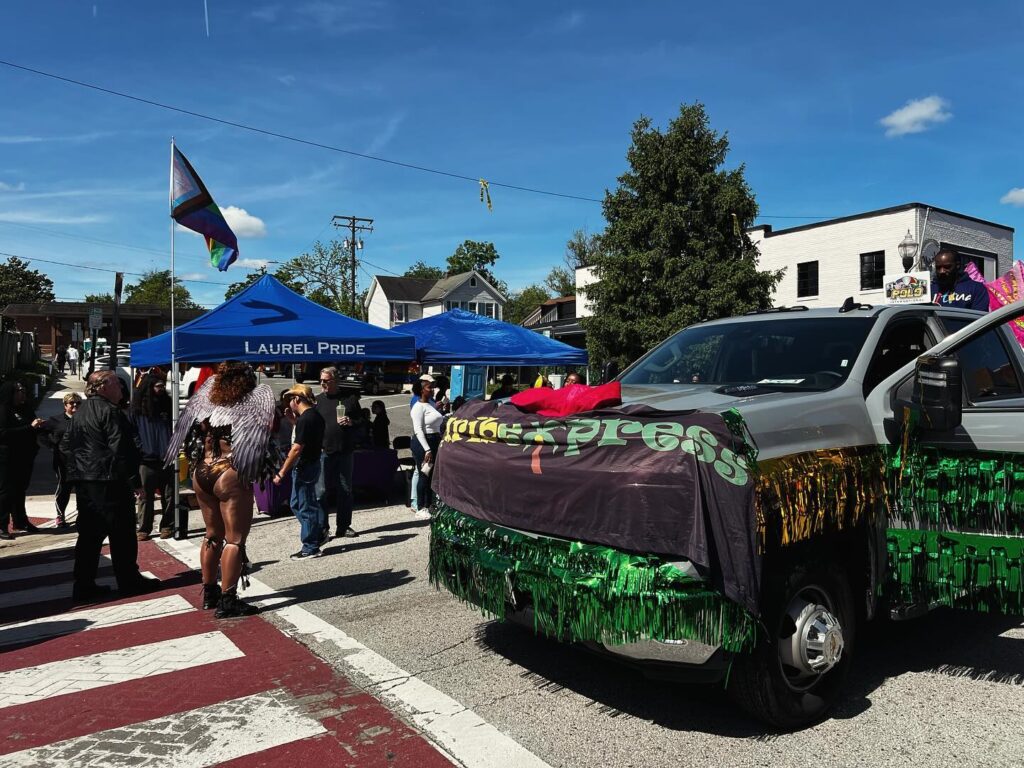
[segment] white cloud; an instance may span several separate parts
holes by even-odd
[[[193,272],[182,274],[176,276],[179,280],[190,281],[204,280],[209,277],[209,273]]]
[[[886,129],[886,137],[893,137],[922,132],[936,124],[948,121],[953,116],[949,109],[951,103],[935,94],[921,99],[909,100],[907,104],[884,117],[879,121]]]
[[[276,76],[276,80],[284,85],[289,87],[293,85],[296,81],[296,77],[293,75],[282,75],[277,77]]]
[[[1017,187],[1011,189],[1004,195],[1000,198],[1000,203],[1005,204],[1012,205],[1016,207],[1024,207],[1024,188],[1015,188]]]
[[[25,186],[24,182],[16,184],[11,184],[0,181],[0,192],[22,192],[25,190]]]
[[[243,268],[256,269],[267,267],[267,260],[259,259],[244,258],[242,259],[238,259],[234,262],[234,266]]]
[[[250,214],[244,209],[234,206],[225,206],[220,209],[231,229],[239,238],[261,238],[266,236],[267,232],[265,224],[262,219]]]
[[[18,224],[50,224],[73,225],[101,223],[107,221],[106,217],[93,215],[81,216],[70,216],[41,212],[21,211],[19,212],[0,212],[0,221]]]
[[[251,17],[259,20],[271,23],[276,21],[281,7],[277,5],[270,5],[261,7],[251,12]]]
[[[387,123],[381,132],[375,136],[366,150],[364,154],[375,155],[386,147],[396,135],[399,128],[405,117],[405,114],[399,114],[388,119]]]
[[[554,22],[552,26],[552,30],[566,32],[576,29],[582,25],[585,17],[583,11],[575,10],[561,17]]]
[[[85,143],[112,136],[113,132],[91,132],[77,135],[53,136],[21,135],[0,135],[0,145],[12,145],[31,144],[49,142]]]

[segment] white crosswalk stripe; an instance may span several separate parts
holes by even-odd
[[[0,595],[0,608],[32,604],[71,597],[72,586],[70,582],[64,582],[25,589],[11,591]],[[96,581],[98,584],[115,585],[115,577],[111,574],[98,576]],[[153,574],[149,572],[141,572],[143,577],[154,578]]]
[[[327,732],[321,723],[307,715],[287,691],[273,690],[177,714],[35,748],[0,756],[0,768],[23,768],[60,765],[64,768],[106,768],[113,765],[141,768],[203,768]]]
[[[39,701],[54,697],[242,657],[244,653],[222,633],[217,631],[74,658],[0,673],[0,709]]]
[[[66,558],[55,562],[26,566],[8,568],[0,570],[0,582],[24,580],[55,574],[72,574],[74,563],[73,558]],[[99,559],[99,568],[108,568],[112,565],[109,556],[102,555]]]
[[[193,611],[194,607],[180,594],[148,600],[80,610],[18,623],[0,626],[0,647],[45,639],[75,632],[110,627],[138,621],[163,617]]]

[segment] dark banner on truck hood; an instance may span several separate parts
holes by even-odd
[[[754,477],[741,451],[743,445],[719,415],[702,412],[665,412],[638,405],[594,411],[563,418],[548,418],[524,412],[509,403],[469,402],[447,421],[434,478],[434,491],[453,508],[489,523],[581,542],[600,544],[631,552],[685,558],[710,570],[713,582],[731,599],[758,616],[760,565],[753,501]]]

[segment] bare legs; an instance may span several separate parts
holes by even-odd
[[[204,585],[216,585],[219,566],[222,590],[226,592],[235,588],[241,574],[244,558],[244,544],[251,528],[254,501],[251,487],[243,487],[234,469],[229,469],[218,475],[211,494],[197,482],[193,483],[206,525],[206,537],[201,553],[202,580]]]

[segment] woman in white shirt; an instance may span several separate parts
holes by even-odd
[[[441,438],[440,429],[444,416],[430,403],[433,393],[433,380],[425,377],[421,379],[422,387],[419,401],[412,406],[411,414],[414,436],[411,442],[411,448],[417,467],[419,476],[417,486],[417,503],[419,508],[415,513],[417,518],[430,519],[429,511],[433,498],[431,487],[431,472]]]

